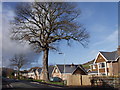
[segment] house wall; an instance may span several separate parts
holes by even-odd
[[[119,62],[112,62],[108,63],[109,67],[108,74],[110,76],[114,75],[118,75],[120,66],[119,67]]]
[[[93,66],[95,67],[94,69],[92,64],[92,71],[97,71],[98,69],[98,65],[97,64]]]
[[[34,79],[35,78],[35,74],[33,72],[29,72],[28,74],[28,78],[33,78]]]
[[[114,62],[113,65],[113,73],[114,75],[118,75],[118,62]]]
[[[28,77],[28,73],[22,73],[21,75],[25,77]]]
[[[109,70],[108,75],[111,76],[113,75],[113,66],[111,65],[114,65],[110,62],[111,63],[107,63]]]
[[[118,64],[118,74],[120,77],[120,59],[119,57]]]
[[[35,79],[39,80],[40,79],[40,75],[38,71],[39,70],[36,70],[36,74]]]
[[[56,67],[53,72],[52,75],[53,77],[57,77],[62,78],[62,74],[61,73],[58,69],[57,67]]]
[[[52,74],[53,77],[57,77],[62,78],[62,77],[61,73],[56,73]]]
[[[103,69],[99,69],[99,71],[100,73],[104,73],[105,71],[104,67]]]
[[[43,80],[43,74],[42,71],[39,78],[42,80]]]

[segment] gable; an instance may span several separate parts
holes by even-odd
[[[59,73],[59,72],[58,68],[55,68],[54,71],[54,73]]]
[[[106,61],[105,57],[101,54],[99,53],[97,57],[96,58],[94,63],[105,62]]]
[[[52,72],[52,74],[55,73],[61,73],[57,66],[55,66]]]
[[[73,73],[74,74],[86,75],[86,74],[83,70],[78,67]]]

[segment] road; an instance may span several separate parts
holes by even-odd
[[[54,86],[41,83],[32,81],[19,80],[9,79],[4,79],[2,82],[2,90],[9,89],[7,88],[14,90],[18,89],[22,89],[23,87],[23,89],[27,88],[31,89],[32,87],[32,89],[43,88],[52,88],[50,89],[58,88],[62,88],[58,86]]]

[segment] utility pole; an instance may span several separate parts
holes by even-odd
[[[64,58],[64,80],[65,78],[65,53],[60,53],[62,52],[58,53],[59,54],[63,54]]]

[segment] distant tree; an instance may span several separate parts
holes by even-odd
[[[10,59],[11,63],[11,66],[13,66],[17,68],[17,75],[19,78],[20,73],[19,75],[20,72],[20,70],[23,66],[24,65],[25,65],[27,61],[26,60],[25,55],[21,54],[15,54],[13,58]]]
[[[0,72],[2,72],[2,76],[5,77],[9,77],[9,78],[14,76],[14,70],[10,68],[6,68],[2,67],[2,71]]]
[[[63,40],[67,40],[69,45],[71,43],[68,41],[76,41],[85,46],[89,43],[88,42],[89,35],[86,30],[82,25],[77,22],[77,18],[80,14],[80,10],[78,9],[77,8],[75,3],[61,2],[32,2],[30,3],[22,3],[18,5],[17,6],[15,9],[15,15],[13,22],[12,21],[13,26],[12,35],[12,39],[22,41],[28,42],[34,48],[36,52],[43,52],[43,77],[45,81],[47,81],[49,80],[48,71],[48,60],[49,50],[54,49],[52,50],[56,50],[58,49],[54,46],[60,41]]]
[[[7,77],[7,72],[4,70],[2,70],[2,75],[3,77]]]

